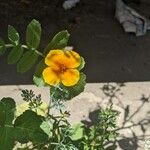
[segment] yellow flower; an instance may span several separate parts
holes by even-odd
[[[51,50],[48,54],[45,59],[45,63],[48,67],[45,68],[43,72],[43,77],[46,83],[50,85],[57,85],[55,84],[61,83],[66,86],[72,86],[74,85],[78,82],[80,78],[80,74],[78,70],[77,69],[79,66],[81,62],[81,58],[80,58],[79,54],[74,51],[64,51],[57,49],[55,50]]]

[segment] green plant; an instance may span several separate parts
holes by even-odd
[[[116,121],[117,117],[119,114],[118,112],[113,110],[112,107],[113,106],[107,107],[109,108],[99,110],[98,119],[97,123],[89,127],[87,127],[82,124],[77,125],[75,129],[78,134],[77,133],[80,138],[79,140],[77,137],[75,138],[77,141],[77,146],[79,149],[88,150],[106,150],[115,149],[116,145],[114,143],[109,146],[108,147],[108,143],[112,140],[117,139],[115,138],[119,135],[118,134],[114,129],[116,128]],[[81,137],[81,133],[82,131],[82,136]],[[82,127],[82,130],[81,129]]]
[[[5,150],[20,149],[24,150],[35,149],[42,150],[46,149],[51,150],[104,150],[109,142],[117,137],[117,133],[115,132],[116,124],[115,122],[118,115],[118,113],[112,110],[112,107],[100,110],[99,114],[98,123],[93,126],[88,127],[80,123],[72,126],[67,120],[67,117],[71,114],[63,109],[64,105],[64,102],[69,100],[83,92],[86,82],[86,77],[82,70],[85,64],[84,58],[74,51],[66,49],[70,34],[66,31],[62,31],[57,34],[53,38],[43,51],[39,51],[39,47],[41,36],[41,26],[39,22],[35,20],[32,20],[27,27],[26,34],[26,40],[25,44],[21,44],[19,34],[13,26],[8,26],[8,35],[9,43],[6,44],[1,38],[0,43],[0,54],[2,55],[6,50],[10,50],[7,58],[8,64],[16,64],[18,73],[24,73],[30,69],[36,64],[36,68],[33,77],[34,82],[38,87],[45,86],[50,88],[50,97],[49,104],[43,108],[44,103],[41,99],[41,95],[36,96],[32,90],[23,90],[21,95],[26,104],[25,110],[21,108],[22,112],[17,113],[20,106],[16,106],[14,99],[7,97],[1,99],[0,104],[0,149]],[[53,107],[60,113],[56,116],[50,112]]]

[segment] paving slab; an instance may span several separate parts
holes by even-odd
[[[70,115],[69,120],[72,124],[81,121],[87,123],[93,123],[95,120],[96,112],[100,107],[105,108],[110,105],[110,101],[113,102],[113,109],[119,111],[120,113],[117,123],[118,127],[118,132],[121,134],[117,140],[118,146],[117,150],[146,150],[145,145],[146,141],[150,139],[150,82],[129,82],[124,84],[124,87],[120,84],[114,83],[90,83],[86,85],[85,91],[78,96],[71,100],[66,103],[66,110],[70,111],[71,117]],[[21,96],[21,89],[30,89],[34,90],[36,94],[41,94],[44,101],[49,102],[49,88],[38,88],[33,85],[15,85],[13,86],[0,86],[0,98],[9,96],[14,98],[18,104],[23,102]],[[110,87],[115,87],[113,88]]]

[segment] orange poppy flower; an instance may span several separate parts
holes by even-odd
[[[55,85],[61,83],[66,86],[72,86],[76,84],[79,80],[80,78],[80,74],[77,68],[80,65],[81,61],[80,55],[74,51],[70,50],[71,51],[64,51],[57,49],[55,50],[51,50],[48,54],[45,59],[45,64],[49,67],[46,67],[43,71],[43,77],[46,83],[50,85]]]

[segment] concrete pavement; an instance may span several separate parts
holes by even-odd
[[[119,130],[120,135],[117,141],[118,146],[117,150],[146,150],[145,145],[146,141],[150,139],[150,86],[150,82],[133,82],[131,83],[125,83],[125,86],[120,86],[120,84],[112,83],[107,84],[105,83],[90,83],[86,85],[85,91],[78,96],[71,100],[66,103],[66,108],[70,113],[71,115],[69,119],[70,123],[76,123],[82,120],[85,120],[90,123],[94,121],[94,117],[97,109],[100,107],[106,108],[110,103],[110,99],[113,103],[113,107],[115,111],[116,110],[120,112],[119,119],[118,117],[117,123]],[[36,94],[41,94],[44,101],[48,102],[49,98],[49,88],[38,88],[32,85],[15,85],[13,86],[0,86],[0,98],[9,96],[14,98],[17,103],[23,103],[22,99],[20,95],[21,93],[21,89],[30,89],[34,90]]]

